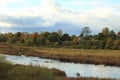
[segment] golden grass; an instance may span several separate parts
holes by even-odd
[[[72,49],[68,48],[70,49],[62,48],[49,48],[33,47],[24,47],[20,46],[22,47],[18,46],[8,46],[5,48],[0,48],[0,53],[3,54],[18,55],[36,56],[44,58],[48,58],[55,59],[62,61],[72,62],[79,63],[95,64],[101,64],[115,66],[120,66],[120,50],[90,50],[84,49],[86,50],[82,49]]]
[[[72,49],[58,48],[31,48],[34,50],[38,52],[44,52],[50,54],[54,54],[67,55],[71,56],[80,55],[87,55],[100,56],[113,56],[120,57],[120,50],[94,50],[80,49]]]
[[[56,69],[52,69],[42,68],[38,66],[34,66],[30,65],[26,66],[20,65],[13,65],[8,63],[7,64],[5,59],[2,55],[2,58],[0,55],[0,60],[3,62],[0,62],[0,80],[113,80],[111,79],[107,79],[91,78],[81,78],[83,77],[77,78],[66,78],[65,73],[62,71]]]

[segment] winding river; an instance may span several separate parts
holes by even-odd
[[[7,60],[13,63],[14,64],[18,64],[29,65],[29,64],[41,66],[41,67],[54,68],[64,71],[65,71],[65,72],[68,78],[69,77],[76,77],[76,73],[80,73],[80,76],[85,77],[93,77],[104,78],[108,78],[119,79],[120,80],[120,67],[115,67],[100,65],[84,64],[77,63],[76,65],[76,63],[64,62],[60,62],[59,60],[45,59],[42,58],[29,56],[29,57],[23,55],[21,56],[9,55],[5,55]]]

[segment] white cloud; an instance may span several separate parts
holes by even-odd
[[[77,6],[98,6],[102,4],[100,1],[95,0],[95,1],[88,2],[86,1],[75,1],[71,3],[67,3],[70,5]]]
[[[23,0],[0,0],[0,5],[1,7],[6,6],[11,3],[23,3],[25,1]]]
[[[1,26],[5,27],[3,26],[7,27],[11,27],[13,25],[9,23],[0,22],[0,26]]]
[[[12,23],[9,18],[6,22],[1,20],[5,18],[4,17],[0,17],[0,26],[8,27],[12,27],[17,25],[18,26],[26,26],[30,27],[34,26],[46,27],[55,26],[56,23],[64,22],[72,24],[79,27],[82,26],[89,26],[93,29],[100,29],[107,26],[111,28],[111,29],[118,28],[120,19],[119,20],[120,14],[118,13],[120,13],[117,9],[111,6],[105,6],[106,3],[102,4],[104,3],[99,1],[93,2],[78,2],[74,1],[74,3],[70,5],[80,5],[84,6],[88,5],[92,7],[92,9],[84,10],[78,10],[78,12],[74,12],[74,10],[61,8],[62,5],[60,5],[56,4],[53,0],[42,0],[42,5],[38,6],[39,7],[29,8],[19,9],[19,10],[15,8],[9,8],[6,6],[0,8],[0,15],[1,16],[9,16],[17,19],[12,19],[14,20],[12,21],[16,23]],[[2,3],[8,2],[7,3],[17,2],[21,0],[13,0],[11,1],[6,0]],[[20,21],[21,19],[21,25],[20,23],[20,22],[16,22],[17,20]],[[33,24],[31,18],[32,19],[34,20],[33,23],[34,22]],[[35,17],[40,17],[40,19],[39,19]],[[28,24],[31,22],[31,23],[29,26]],[[93,6],[97,6],[95,7],[93,7]],[[29,19],[30,16],[30,21]],[[42,23],[41,21],[42,19]]]

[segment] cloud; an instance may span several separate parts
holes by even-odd
[[[5,7],[9,4],[14,3],[23,3],[25,1],[23,0],[0,0],[0,7]]]
[[[101,30],[102,28],[107,26],[108,27],[117,31],[120,25],[119,24],[120,18],[119,20],[120,14],[118,13],[120,13],[118,9],[119,6],[115,6],[111,5],[111,7],[108,2],[108,4],[103,2],[104,1],[99,1],[99,2],[95,0],[95,2],[88,2],[82,1],[84,2],[78,1],[79,0],[69,3],[69,5],[73,6],[77,6],[81,9],[76,10],[75,10],[72,8],[67,7],[67,8],[62,5],[62,4],[55,2],[55,0],[42,0],[41,3],[42,1],[41,5],[38,6],[33,8],[25,8],[19,9],[8,7],[4,5],[4,7],[0,8],[0,16],[0,26],[4,27],[19,28],[33,28],[31,27],[38,28],[44,27],[46,28],[50,27],[53,29],[52,27],[57,27],[58,25],[56,24],[58,24],[61,26],[65,26],[64,29],[67,30],[74,28],[79,29],[83,27],[88,26],[94,30]],[[21,1],[19,0],[13,0],[10,2],[10,1],[6,4],[10,3],[9,4],[15,2],[15,3]],[[88,9],[83,10],[85,9],[83,8],[82,10],[81,7],[84,7],[88,8],[88,6],[92,8]],[[4,3],[7,2],[7,0],[5,0]],[[62,24],[65,23],[67,24]],[[66,4],[68,4],[67,2]],[[61,23],[62,25],[60,25]]]

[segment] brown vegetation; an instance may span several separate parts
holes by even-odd
[[[67,78],[65,72],[61,71],[57,69],[52,69],[42,68],[38,66],[34,66],[30,65],[26,66],[22,65],[13,65],[9,63],[9,62],[5,60],[5,58],[0,56],[0,80],[49,80],[47,79],[52,80],[113,80],[111,79],[107,79],[91,78],[81,78],[83,77],[75,78]]]
[[[49,58],[58,60],[63,61],[70,62],[81,63],[96,64],[101,64],[115,66],[120,66],[120,51],[118,50],[86,50],[76,49],[72,49],[56,48],[45,48],[29,47],[30,48],[26,47],[10,46],[5,46],[1,48],[0,49],[0,53],[2,54],[17,55],[35,56],[45,58]]]

